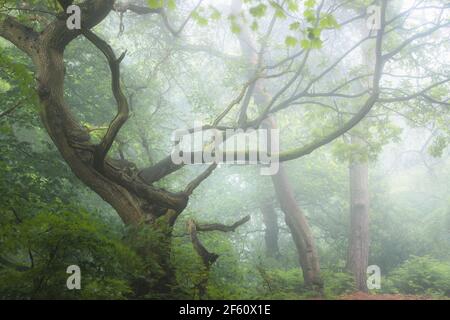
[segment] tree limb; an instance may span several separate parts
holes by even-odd
[[[201,174],[191,182],[188,184],[184,191],[184,193],[188,196],[192,195],[193,191],[206,179],[209,177],[216,168],[217,167],[217,163],[213,163]]]
[[[94,157],[94,165],[98,168],[103,168],[105,158],[113,143],[118,133],[129,117],[129,109],[128,102],[121,88],[120,79],[120,64],[124,57],[126,52],[124,53],[117,59],[111,47],[106,42],[89,30],[83,30],[83,35],[103,53],[107,59],[111,70],[112,86],[113,95],[117,103],[117,113],[115,117],[111,122],[105,135],[99,145],[96,146],[96,151]]]
[[[36,54],[36,42],[38,41],[39,37],[38,33],[31,28],[24,25],[14,18],[8,15],[0,14],[0,36],[6,39],[14,44],[18,48],[26,53],[31,57]]]
[[[204,0],[200,0],[195,7],[177,30],[170,24],[166,11],[162,7],[156,8],[145,7],[129,3],[120,4],[116,4],[114,9],[118,12],[123,13],[129,10],[134,13],[140,15],[155,14],[159,14],[165,26],[173,36],[178,37],[192,17],[193,13],[196,11],[203,1]]]
[[[303,147],[280,153],[278,158],[280,162],[296,159],[309,154],[319,148],[333,141],[353,128],[369,113],[378,100],[380,92],[380,82],[384,66],[386,62],[382,53],[383,36],[385,31],[386,21],[386,14],[387,0],[383,0],[381,6],[381,26],[377,33],[376,40],[376,47],[375,52],[376,58],[372,89],[372,93],[363,106],[349,121],[339,128],[322,138]]]
[[[204,266],[208,268],[218,259],[219,255],[214,253],[210,253],[204,246],[199,239],[197,235],[197,226],[196,222],[192,219],[187,220],[187,228],[191,238],[191,241],[195,250],[202,260]]]
[[[205,224],[201,225],[197,224],[196,226],[198,231],[201,232],[217,231],[226,232],[233,232],[240,226],[244,224],[249,221],[252,218],[248,215],[231,225],[217,224],[219,223],[209,224]]]
[[[4,117],[10,114],[11,113],[21,105],[21,101],[18,101],[15,105],[8,109],[0,113],[0,120],[3,116]]]

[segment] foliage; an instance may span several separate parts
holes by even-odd
[[[104,222],[82,210],[59,203],[49,204],[46,209],[29,218],[18,218],[11,212],[3,211],[0,233],[2,258],[19,267],[1,267],[0,272],[0,294],[1,298],[28,299],[124,299],[132,293],[129,281],[141,271],[141,263],[136,254],[123,244],[120,239],[120,234],[114,234]],[[65,286],[67,277],[66,270],[69,265],[78,265],[81,270],[82,290],[68,290]]]
[[[324,291],[326,298],[335,298],[341,295],[347,294],[355,291],[355,285],[353,277],[350,273],[327,271],[323,273],[323,278],[325,286]]]
[[[387,276],[383,285],[383,290],[387,292],[393,292],[406,294],[446,296],[450,298],[450,266],[449,261],[440,261],[429,256],[417,257],[419,256],[411,256],[411,257]]]

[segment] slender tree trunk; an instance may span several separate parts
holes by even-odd
[[[350,143],[356,148],[351,149],[357,151],[350,155],[349,171],[350,205],[350,230],[349,243],[347,257],[347,269],[354,277],[356,289],[363,292],[368,292],[367,283],[366,284],[369,250],[369,195],[368,176],[367,143],[356,134],[352,134]],[[361,46],[361,56],[363,63],[367,68],[368,72],[374,68],[375,54],[373,50],[373,43],[369,42]],[[361,22],[359,29],[361,36],[368,36],[370,32],[367,27],[365,22]],[[359,83],[360,90],[365,88],[372,89],[372,83],[368,81],[362,80]],[[367,127],[363,127],[364,122],[358,125],[360,129],[363,133],[367,132]]]
[[[307,220],[303,212],[298,205],[291,185],[284,167],[280,166],[279,172],[272,177],[278,199],[282,209],[285,214],[285,220],[291,232],[292,237],[296,246],[299,257],[299,262],[303,271],[303,276],[305,285],[322,292],[323,284],[320,273],[320,266],[319,259],[314,240]]]
[[[278,173],[272,176],[272,180],[280,206],[285,215],[285,220],[289,228],[298,252],[300,265],[302,269],[305,286],[322,292],[323,284],[320,274],[320,268],[319,259],[313,237],[307,220],[303,212],[299,207],[294,195],[294,192],[283,164],[280,162]],[[263,57],[256,53],[265,51],[261,49],[256,49],[256,45],[249,28],[245,23],[242,23],[239,35],[240,46],[244,56],[249,64],[254,69],[263,62]],[[270,103],[271,97],[265,90],[264,80],[260,79],[248,88],[247,95],[251,94],[257,106],[262,109]],[[233,0],[232,7],[232,11],[238,18],[242,5],[241,0]],[[262,125],[268,129],[277,129],[276,122],[273,118],[268,118]],[[244,104],[248,103],[248,99],[244,99]]]
[[[368,164],[366,160],[353,159],[350,164],[349,170],[350,192],[350,235],[347,262],[347,268],[354,276],[356,287],[359,291],[367,292],[366,275],[368,265],[369,247],[369,200],[368,177]],[[361,142],[352,136],[352,143],[361,147]]]
[[[265,226],[265,244],[266,256],[277,259],[280,257],[279,247],[278,244],[279,230],[277,218],[277,214],[272,204],[270,203],[265,203],[260,206],[260,209],[263,217],[263,221]]]

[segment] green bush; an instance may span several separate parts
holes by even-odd
[[[302,293],[303,289],[303,278],[301,270],[299,268],[295,268],[286,270],[279,269],[265,270],[262,266],[258,266],[258,270],[261,277],[264,285],[269,293],[280,292],[287,294],[297,294]]]
[[[450,264],[447,262],[443,262],[435,259],[429,256],[418,257],[416,256],[411,256],[408,260],[389,274],[382,285],[383,291],[395,293],[410,294],[441,296],[450,296]]]
[[[324,293],[327,298],[333,298],[345,294],[350,293],[355,291],[355,283],[353,278],[351,274],[343,272],[324,271],[326,272],[322,272],[322,275],[324,283]]]
[[[277,268],[275,269],[267,269],[260,265],[256,267],[262,281],[262,285],[263,289],[262,294],[259,299],[291,300],[296,300],[308,298],[317,295],[311,292],[304,286],[303,277],[301,269],[297,268],[286,269],[286,270]]]
[[[0,299],[126,299],[131,293],[130,281],[138,274],[142,273],[141,262],[137,255],[129,248],[122,244],[119,234],[112,233],[106,224],[99,219],[81,209],[73,207],[67,207],[61,204],[56,204],[54,210],[45,210],[34,216],[26,217],[19,221],[9,212],[3,211],[0,228],[0,246],[1,258],[8,262],[0,265]],[[67,267],[74,264],[81,268],[82,290],[67,290],[66,281],[69,276],[66,272]]]

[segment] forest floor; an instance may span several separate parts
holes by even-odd
[[[409,295],[395,294],[369,294],[362,292],[357,292],[351,294],[345,295],[338,298],[340,300],[434,300],[432,297],[426,296]]]

